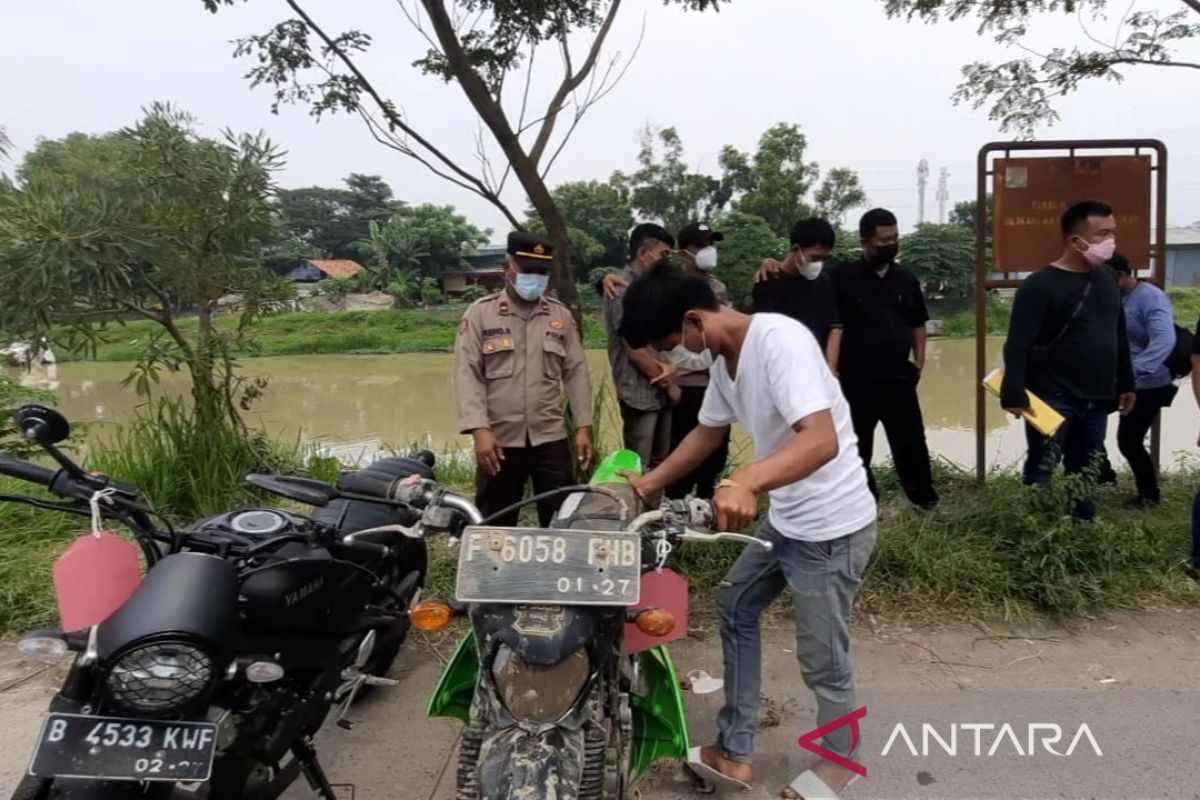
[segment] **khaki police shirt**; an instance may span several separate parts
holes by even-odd
[[[475,302],[463,315],[456,341],[453,382],[455,404],[460,433],[490,428],[502,447],[536,446],[566,438],[562,404],[564,390],[577,427],[592,425],[592,398],[590,380],[581,339],[568,308],[554,299],[544,298],[532,305],[515,300],[506,289]]]

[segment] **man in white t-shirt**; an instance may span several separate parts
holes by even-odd
[[[858,451],[848,405],[813,335],[800,323],[779,314],[746,315],[720,305],[706,282],[669,267],[661,267],[632,285],[625,294],[621,335],[634,346],[650,345],[665,353],[680,345],[694,353],[708,350],[715,359],[697,427],[660,466],[644,476],[628,476],[642,498],[650,498],[701,463],[719,445],[731,423],[738,420],[752,435],[758,458],[719,483],[714,499],[720,530],[741,530],[757,518],[758,495],[769,492],[770,512],[757,534],[774,548],[747,547],[716,591],[724,655],[725,704],[719,714],[717,744],[695,749],[692,767],[704,776],[749,784],[761,680],[761,613],[789,585],[795,594],[797,653],[805,683],[817,698],[819,727],[857,710],[849,653],[849,615],[876,537],[877,510]],[[839,796],[855,775],[827,760],[783,789],[783,798]],[[844,725],[824,737],[825,748],[851,759],[857,732]]]

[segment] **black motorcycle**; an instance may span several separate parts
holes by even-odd
[[[411,476],[432,478],[433,454],[385,459],[341,479],[345,492],[311,479],[252,474],[247,480],[259,488],[318,508],[311,516],[272,508],[241,509],[213,516],[176,530],[142,502],[137,487],[82,469],[55,446],[69,435],[69,424],[57,411],[30,405],[17,411],[18,428],[59,463],[55,470],[0,455],[0,473],[47,488],[62,501],[1,494],[0,499],[88,517],[93,504],[132,533],[148,569],[132,596],[101,623],[77,632],[37,631],[21,640],[24,654],[46,658],[75,652],[74,661],[50,705],[26,776],[12,800],[133,800],[204,797],[214,800],[275,800],[302,774],[322,800],[336,800],[313,747],[313,738],[336,705],[339,724],[363,687],[396,683],[384,677],[409,629],[409,608],[418,600],[426,569],[426,547],[412,527],[417,518],[404,504],[354,493],[352,487],[387,485]]]

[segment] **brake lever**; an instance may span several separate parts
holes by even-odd
[[[742,534],[725,532],[713,533],[703,533],[689,528],[679,537],[681,541],[690,541],[712,543],[723,541],[730,541],[756,545],[760,546],[769,551],[773,549],[773,543],[751,536]]]

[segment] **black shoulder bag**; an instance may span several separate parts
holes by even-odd
[[[1030,360],[1032,364],[1043,365],[1048,362],[1053,347],[1063,338],[1079,315],[1092,289],[1093,279],[1089,273],[1089,278],[1081,295],[1068,319],[1059,331],[1050,341],[1043,345],[1034,345],[1030,351]]]

